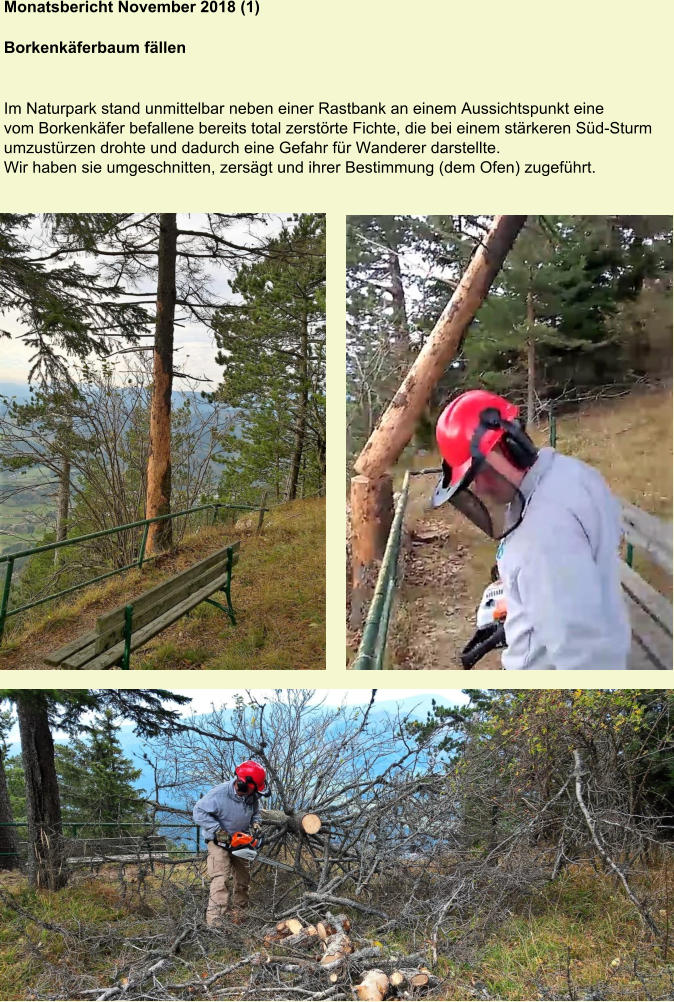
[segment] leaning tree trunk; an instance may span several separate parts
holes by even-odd
[[[49,724],[46,699],[40,692],[31,691],[21,695],[17,702],[17,710],[20,732],[25,783],[29,849],[28,860],[29,878],[32,886],[56,890],[65,886],[68,880],[67,863],[62,828],[60,801],[54,756],[54,747]]]
[[[171,491],[171,403],[173,372],[173,350],[176,291],[177,225],[175,213],[160,213],[160,224],[158,267],[157,308],[153,363],[153,388],[150,419],[150,448],[147,471],[146,518],[152,518],[170,513]],[[171,519],[150,525],[146,548],[148,555],[170,548],[172,540]]]
[[[300,467],[305,445],[307,422],[309,384],[308,373],[308,321],[305,314],[302,324],[299,370],[299,404],[295,432],[290,474],[286,500],[291,501],[296,498]]]
[[[13,825],[14,821],[7,782],[3,759],[0,753],[0,870],[16,869],[19,865],[19,848],[17,830]]]
[[[389,471],[412,436],[434,388],[465,338],[467,330],[526,220],[526,216],[502,216],[495,217],[490,231],[477,248],[450,300],[354,465],[357,476],[352,481],[352,566],[353,580],[351,626],[357,629],[362,623],[376,577],[376,563],[382,559],[392,516],[392,483]]]

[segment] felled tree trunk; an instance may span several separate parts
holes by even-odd
[[[150,450],[148,458],[147,475],[146,519],[170,513],[171,491],[171,403],[173,372],[173,352],[176,293],[177,222],[175,213],[160,213],[160,222],[156,324],[153,363],[153,387],[150,418]],[[148,555],[170,548],[172,540],[171,519],[151,524],[148,535],[146,549]]]
[[[305,812],[290,815],[280,810],[261,809],[261,817],[263,822],[287,826],[288,830],[296,834],[305,834],[309,835],[318,833],[321,826],[321,820],[319,816],[313,813]]]
[[[28,691],[17,700],[17,708],[26,791],[26,802],[29,848],[28,867],[31,886],[57,890],[66,885],[68,878],[65,849],[63,838],[59,791],[54,759],[54,747],[48,719],[46,700],[38,691]]]

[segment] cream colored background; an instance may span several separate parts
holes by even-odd
[[[566,673],[388,672],[375,677],[344,674],[344,222],[346,213],[565,212],[672,213],[671,179],[671,3],[620,4],[594,0],[553,3],[511,2],[451,3],[440,0],[341,0],[261,0],[264,12],[257,18],[234,15],[2,15],[3,39],[139,41],[152,38],[187,42],[187,56],[1,56],[1,102],[169,102],[391,101],[409,102],[586,101],[604,104],[608,118],[653,124],[652,137],[607,137],[588,144],[582,137],[550,137],[547,156],[538,144],[535,159],[591,159],[598,173],[592,176],[520,177],[489,175],[434,177],[211,176],[96,177],[2,176],[0,211],[130,210],[223,211],[324,211],[328,213],[328,599],[327,672],[244,673],[164,672],[59,673],[59,687],[168,685],[173,687],[314,686],[442,688],[460,685],[513,687],[617,684],[603,672]],[[55,685],[54,672],[4,674],[4,681],[31,686]],[[641,672],[619,677],[622,684],[663,686],[667,675]],[[520,161],[527,156],[526,138],[517,145]]]

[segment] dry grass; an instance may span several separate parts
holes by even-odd
[[[183,539],[179,551],[144,567],[142,571],[131,571],[87,589],[45,613],[41,608],[18,628],[14,624],[0,653],[0,669],[45,668],[42,657],[94,626],[97,618],[230,542],[241,539],[241,558],[233,573],[232,602],[238,620],[235,628],[220,610],[204,604],[172,626],[132,657],[131,668],[252,668],[325,668],[325,499],[307,499],[284,506],[268,514],[260,537],[253,534],[258,515],[242,517],[235,525],[208,527]]]

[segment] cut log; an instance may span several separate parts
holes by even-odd
[[[364,973],[361,983],[353,988],[358,998],[362,1000],[374,1000],[374,1002],[380,1002],[385,998],[389,988],[389,979],[385,973],[378,969],[373,969]]]
[[[298,919],[291,919],[293,918],[285,920],[285,926],[291,935],[296,935],[303,930],[303,926],[302,922]]]
[[[320,816],[314,813],[301,811],[293,814],[288,814],[280,810],[262,809],[260,813],[262,822],[278,826],[287,826],[288,830],[296,834],[316,834],[320,830],[322,822]]]
[[[319,921],[316,925],[316,928],[319,938],[324,941],[327,940],[330,934],[325,924]]]
[[[301,816],[300,824],[305,833],[310,834],[317,834],[321,827],[322,822],[320,817],[313,813],[308,813]]]
[[[429,973],[422,970],[401,970],[399,969],[392,972],[390,976],[390,982],[393,987],[406,987],[408,986],[413,988],[426,986],[429,982]]]
[[[342,930],[331,935],[323,945],[325,952],[323,957],[320,962],[322,966],[326,966],[341,957],[343,957],[353,952],[353,946],[348,936]]]

